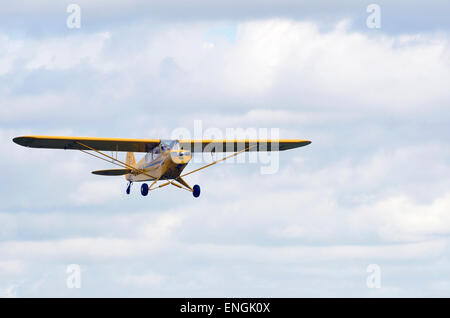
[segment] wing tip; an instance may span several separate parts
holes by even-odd
[[[29,142],[29,137],[25,136],[18,136],[20,137],[16,137],[12,139],[13,142],[19,145],[27,147]]]
[[[280,146],[280,151],[288,150],[292,149],[306,146],[312,143],[310,140],[284,140],[279,143],[289,142],[291,144],[287,146]]]

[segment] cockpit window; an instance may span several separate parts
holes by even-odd
[[[179,150],[180,148],[180,146],[177,140],[161,140],[161,147],[162,151],[164,151],[170,149],[175,150]]]
[[[177,143],[179,142],[175,140],[171,148],[173,150],[180,150],[181,148],[179,143]]]
[[[154,160],[160,156],[160,149],[159,145],[155,147],[152,150],[152,160]]]
[[[151,162],[152,160],[152,155],[151,153],[147,153],[145,156],[145,161],[147,164]]]

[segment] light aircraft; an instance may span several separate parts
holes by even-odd
[[[282,140],[248,139],[240,140],[236,139],[214,140],[176,140],[105,138],[45,136],[23,136],[14,138],[14,142],[25,147],[55,149],[67,149],[78,150],[95,157],[117,165],[120,169],[97,170],[91,173],[104,176],[119,176],[124,175],[128,183],[126,193],[130,194],[132,182],[140,182],[151,181],[150,185],[144,182],[141,186],[141,194],[146,197],[150,191],[170,185],[192,192],[194,197],[200,197],[200,186],[196,184],[192,187],[182,178],[246,151],[281,151],[309,145],[311,141],[294,139]],[[233,154],[215,161],[192,171],[182,174],[183,170],[192,158],[192,152],[233,152]],[[135,159],[134,152],[146,153],[144,157],[137,163]],[[117,159],[118,152],[127,152],[125,162]],[[157,181],[165,181],[165,182],[156,186]],[[113,152],[111,156],[103,151],[109,151]]]

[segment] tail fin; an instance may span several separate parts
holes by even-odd
[[[135,157],[133,152],[127,152],[126,160],[126,164],[132,167],[134,167],[136,166],[136,162]],[[131,174],[129,173],[125,175],[126,180],[130,181]]]
[[[133,152],[127,152],[126,161],[127,165],[134,167],[136,164],[135,157]]]

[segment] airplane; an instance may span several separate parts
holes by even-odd
[[[308,140],[291,139],[277,140],[255,139],[188,140],[140,139],[79,137],[45,136],[22,136],[14,138],[13,142],[22,146],[35,148],[77,150],[108,162],[120,167],[120,169],[112,169],[91,171],[94,175],[109,176],[124,176],[128,183],[125,194],[130,194],[132,183],[137,182],[144,182],[141,186],[141,196],[147,196],[149,192],[166,186],[171,185],[191,192],[195,198],[200,196],[200,185],[191,186],[182,178],[247,151],[282,151],[308,145],[312,142]],[[184,169],[192,158],[192,152],[233,152],[233,154],[220,159],[189,172],[182,174]],[[144,157],[136,164],[134,152],[145,153]],[[126,152],[126,161],[124,162],[118,159],[118,152]],[[108,155],[104,151],[112,151],[112,156]],[[165,182],[156,186],[157,181]],[[151,185],[144,183],[151,180]]]

